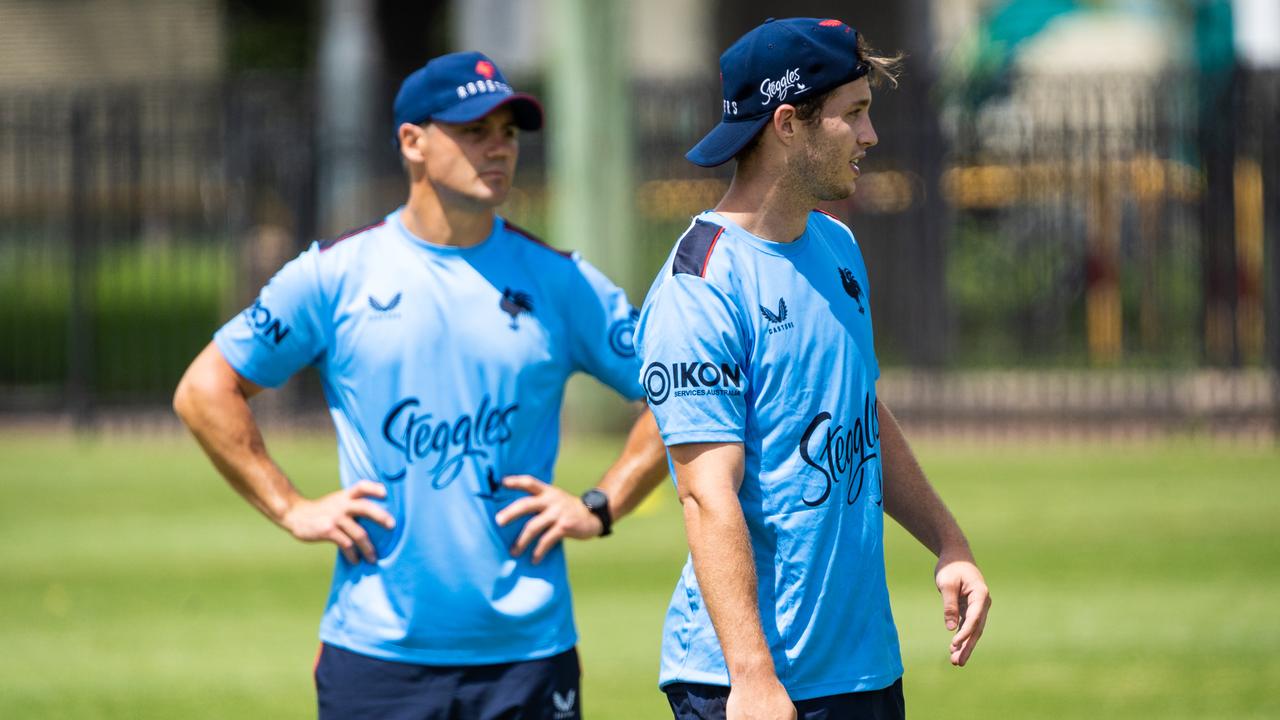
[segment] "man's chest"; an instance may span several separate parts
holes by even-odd
[[[453,264],[434,267],[383,267],[345,286],[333,313],[330,363],[346,368],[383,373],[465,375],[494,380],[543,370],[562,362],[563,324],[556,301],[528,276],[512,273],[485,275],[466,265]]]
[[[855,270],[852,262],[809,263],[798,267],[770,268],[757,274],[755,291],[743,311],[750,319],[752,341],[749,355],[755,380],[760,372],[780,378],[795,388],[817,389],[849,373],[878,375],[869,302],[860,269]]]

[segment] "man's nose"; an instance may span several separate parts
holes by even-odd
[[[859,134],[858,140],[861,145],[868,148],[878,144],[878,137],[874,128],[870,120],[866,120],[865,126]]]
[[[507,157],[515,153],[517,145],[516,138],[508,136],[502,133],[497,133],[495,138],[491,138],[485,153],[491,157]]]

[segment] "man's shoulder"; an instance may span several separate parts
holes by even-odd
[[[292,288],[294,292],[308,294],[317,299],[334,297],[351,279],[363,277],[369,273],[371,260],[384,256],[384,252],[369,252],[370,243],[377,242],[377,238],[390,231],[387,218],[316,241],[292,260],[277,274],[277,278]]]
[[[853,233],[844,220],[827,211],[815,208],[810,213],[809,223],[811,227],[816,227],[828,236],[842,240],[847,240],[856,243]]]
[[[709,270],[713,269],[712,260],[719,242],[725,231],[725,227],[704,216],[698,216],[689,226],[676,242],[670,265],[671,276],[689,275],[707,279]],[[721,251],[720,258],[725,255]]]
[[[314,245],[318,254],[326,257],[327,262],[332,262],[349,255],[356,253],[366,245],[369,239],[386,231],[389,219],[383,218],[377,221],[348,230],[330,238],[320,240]]]
[[[506,234],[517,247],[527,250],[531,257],[547,261],[553,266],[573,264],[577,257],[574,252],[557,248],[553,246],[534,233],[508,220],[503,217],[503,228]]]
[[[504,219],[504,228],[508,252],[516,253],[511,259],[519,263],[525,272],[542,278],[544,287],[551,289],[555,294],[578,298],[612,288],[616,285],[609,276],[586,260],[579,252],[556,248],[531,232]]]
[[[326,287],[330,287],[335,282],[342,282],[345,278],[367,272],[373,259],[384,257],[385,253],[371,250],[373,244],[378,243],[380,238],[393,231],[388,218],[383,219],[314,242],[302,255],[314,270],[316,280]]]
[[[666,261],[651,287],[646,301],[687,303],[691,297],[718,297],[727,304],[738,304],[740,295],[739,280],[743,270],[737,266],[743,261],[733,249],[729,236],[733,231],[732,227],[721,223],[715,216],[705,213],[694,218],[676,241]]]

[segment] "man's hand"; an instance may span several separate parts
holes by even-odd
[[[534,540],[538,539],[531,559],[535,565],[564,537],[583,539],[597,537],[603,530],[602,523],[586,506],[579,497],[527,475],[516,475],[503,478],[503,486],[528,492],[529,496],[517,500],[495,515],[498,526],[505,526],[520,517],[533,514],[510,551],[513,557],[522,554]]]
[[[953,665],[963,667],[967,662],[983,632],[991,602],[989,591],[982,574],[971,559],[950,559],[944,553],[935,570],[935,580],[942,597],[944,609],[944,619],[948,630],[956,631],[950,646],[950,660]]]
[[[785,689],[774,675],[765,678],[747,681],[732,680],[726,707],[726,720],[796,720],[797,712]]]
[[[306,542],[330,541],[337,545],[347,560],[353,564],[358,562],[357,550],[370,564],[377,561],[376,553],[366,531],[356,521],[356,517],[365,517],[388,529],[395,528],[395,519],[377,504],[363,498],[369,497],[386,498],[386,488],[381,484],[364,479],[349,488],[330,493],[314,500],[299,498],[291,504],[279,523],[296,538]]]

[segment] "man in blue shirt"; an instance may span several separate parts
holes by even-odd
[[[540,129],[543,113],[535,98],[514,92],[488,57],[470,51],[436,58],[404,80],[394,105],[397,144],[409,176],[408,203],[369,227],[314,245],[280,270],[250,307],[227,323],[192,364],[175,393],[175,408],[230,484],[264,514],[301,541],[331,541],[340,548],[320,633],[323,644],[315,675],[321,718],[579,718],[579,668],[562,539],[602,536],[666,475],[661,440],[648,410],[638,418],[620,458],[581,500],[549,484],[558,446],[560,409],[565,383],[575,371],[588,372],[629,399],[640,399],[639,364],[631,339],[637,314],[621,290],[578,256],[559,252],[495,214],[510,189],[518,152],[517,131]],[[342,490],[314,500],[302,497],[267,454],[247,399],[307,366],[318,369],[337,433]]]
[[[874,349],[868,277],[857,242],[845,224],[813,208],[821,201],[847,198],[855,189],[861,159],[878,140],[869,118],[872,80],[893,80],[895,60],[875,56],[851,27],[837,20],[801,18],[766,22],[740,39],[721,57],[724,109],[722,122],[686,155],[693,163],[709,167],[737,158],[732,184],[715,210],[700,214],[677,243],[645,300],[635,339],[645,364],[641,377],[670,455],[683,508],[691,555],[668,608],[660,680],[677,718],[899,718],[904,715],[899,647],[884,578],[883,515],[886,511],[939,557],[936,578],[951,639],[951,662],[963,666],[981,635],[991,598],[962,532],[920,470],[895,419],[875,392],[880,372]]]

